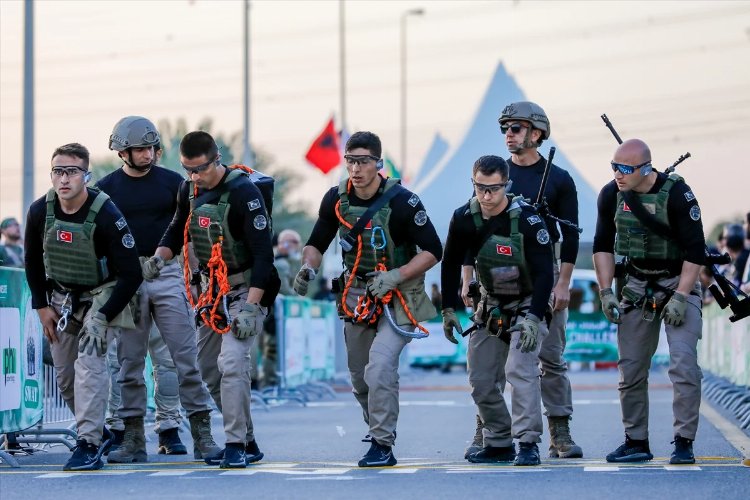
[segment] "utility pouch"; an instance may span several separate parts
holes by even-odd
[[[409,280],[399,285],[398,289],[400,290],[412,317],[418,322],[426,321],[435,318],[437,312],[424,288],[424,277],[419,277],[412,280]],[[396,324],[400,326],[413,324],[400,301],[395,295],[391,303],[394,310],[394,317]]]
[[[657,304],[656,299],[651,288],[646,288],[646,294],[644,297],[642,308],[642,317],[644,321],[651,322],[655,320],[656,316],[657,308]]]
[[[99,311],[104,306],[111,296],[115,285],[115,282],[109,282],[94,289],[89,292],[93,298],[92,307],[95,311]],[[135,325],[132,310],[129,302],[118,315],[113,320],[109,322],[108,326],[114,328],[135,329]]]
[[[493,289],[494,293],[502,295],[521,295],[520,278],[520,271],[518,266],[503,266],[490,269],[493,283]]]

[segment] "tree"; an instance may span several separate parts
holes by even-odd
[[[290,169],[273,165],[272,157],[263,151],[254,152],[255,160],[254,169],[275,178],[274,188],[273,223],[275,234],[286,228],[297,230],[305,241],[310,234],[314,221],[308,214],[304,205],[300,203],[292,203],[287,200],[292,187],[300,184],[300,178]],[[234,155],[243,148],[241,133],[225,134],[212,132],[213,122],[209,117],[200,122],[196,128],[190,129],[184,119],[179,119],[173,124],[165,120],[160,121],[158,126],[161,137],[162,155],[159,163],[165,167],[177,172],[184,177],[185,173],[181,167],[179,155],[179,145],[182,138],[191,130],[202,130],[209,133],[214,137],[222,157],[222,164],[231,165],[235,163],[235,158],[242,155]],[[122,161],[113,153],[108,159],[92,160],[91,167],[93,183],[121,167]]]

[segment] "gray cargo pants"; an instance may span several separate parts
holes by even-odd
[[[121,390],[122,400],[116,415],[121,418],[144,416],[146,409],[146,390],[143,374],[151,329],[155,323],[168,349],[175,366],[179,383],[179,394],[182,405],[189,416],[195,413],[210,410],[209,394],[204,386],[197,364],[197,349],[193,317],[186,298],[181,268],[176,259],[167,263],[161,271],[160,276],[153,280],[144,280],[139,290],[139,316],[135,330],[127,330],[118,344],[118,357],[121,367],[118,382]]]
[[[241,340],[235,337],[231,330],[224,334],[217,334],[208,326],[202,324],[198,330],[198,362],[203,379],[206,383],[211,396],[222,413],[225,433],[227,443],[246,443],[255,439],[250,407],[251,395],[251,351],[257,337],[251,337]],[[229,313],[232,318],[239,314],[241,305],[247,300],[248,286],[241,286],[229,292],[226,299],[230,302]]]
[[[399,412],[399,358],[405,346],[410,342],[411,338],[398,334],[393,328],[385,316],[381,316],[375,328],[367,325],[347,322],[343,323],[348,363],[354,395],[362,408],[364,421],[368,424],[370,436],[382,445],[393,447]],[[364,294],[364,290],[351,288],[347,296],[347,302],[350,308],[355,307],[358,297]],[[401,327],[411,331],[414,327]]]
[[[618,328],[618,349],[619,353],[618,368],[620,374],[619,387],[622,416],[625,432],[631,439],[642,440],[648,438],[648,420],[649,414],[648,381],[651,360],[657,348],[661,323],[658,314],[668,299],[663,292],[655,293],[658,306],[656,320],[649,322],[644,320],[641,308],[628,309],[624,298],[622,305],[622,323]],[[693,293],[688,296],[685,322],[679,327],[665,325],[666,335],[669,347],[670,359],[668,374],[673,386],[673,424],[674,434],[691,440],[695,439],[699,418],[702,373],[697,361],[697,343],[702,333],[702,303],[700,295],[700,284],[696,282]],[[646,282],[630,276],[623,290],[623,297],[644,295]],[[657,284],[675,291],[679,281],[678,277],[658,279]]]
[[[479,329],[471,333],[467,351],[469,379],[472,390],[472,396],[484,425],[483,434],[485,446],[504,447],[510,446],[514,437],[521,442],[538,443],[543,432],[541,401],[540,371],[538,358],[540,348],[548,332],[546,323],[543,319],[539,324],[539,337],[536,349],[528,353],[523,353],[515,347],[519,340],[520,332],[512,332],[510,346],[498,338],[490,335],[486,329]],[[512,418],[509,413],[503,394],[506,380],[511,386]],[[529,296],[518,307],[527,307],[532,300]],[[524,318],[517,316],[512,323],[511,327]]]
[[[50,344],[57,380],[58,387],[65,402],[74,414],[76,419],[78,438],[97,446],[101,444],[107,401],[109,383],[105,355],[100,356],[94,351],[91,355],[78,352],[79,335],[85,318],[94,313],[83,295],[83,302],[68,320],[68,326],[64,332],[56,332],[58,341]],[[51,295],[50,305],[59,316],[65,295],[55,291]],[[108,328],[106,335],[107,344],[111,343],[119,333],[119,328]]]

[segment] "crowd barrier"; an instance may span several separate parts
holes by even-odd
[[[703,307],[703,327],[702,338],[699,344],[699,363],[703,370],[722,378],[726,379],[737,386],[750,387],[750,319],[744,319],[734,323],[730,322],[728,310],[722,310],[715,302]]]

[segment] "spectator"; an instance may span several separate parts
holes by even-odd
[[[744,271],[750,251],[745,244],[746,236],[745,231],[740,224],[730,224],[724,227],[723,235],[724,245],[732,260],[732,264],[728,266],[725,272],[725,276],[736,285],[739,286],[742,281]]]
[[[332,291],[331,284],[331,280],[326,278],[325,276],[321,276],[319,280],[319,290],[314,294],[313,299],[316,300],[335,301],[335,296]]]
[[[0,224],[0,235],[2,235],[0,242],[0,265],[4,266],[24,268],[24,254],[23,241],[21,237],[20,225],[16,219],[12,217],[4,218]]]

